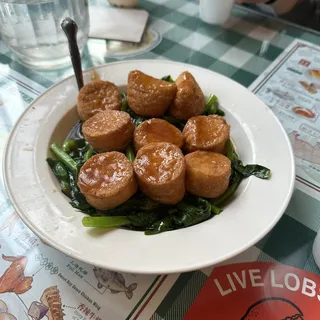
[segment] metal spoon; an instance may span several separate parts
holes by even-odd
[[[81,89],[84,85],[83,79],[83,75],[81,61],[81,57],[78,46],[77,41],[77,37],[78,27],[76,23],[70,18],[65,18],[61,23],[61,27],[67,37],[69,46],[69,50],[72,63],[79,91],[81,90]]]

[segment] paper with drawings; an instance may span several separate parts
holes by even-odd
[[[272,109],[286,130],[291,141],[296,159],[296,168],[297,180],[311,188],[317,189],[320,192],[320,47],[307,42],[296,40],[284,52],[250,87],[255,94]]]

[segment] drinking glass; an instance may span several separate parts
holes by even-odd
[[[64,18],[69,17],[77,23],[78,27],[78,32],[77,36],[79,48],[82,51],[87,40],[89,31],[89,19],[88,0],[0,0],[0,29],[3,41],[19,58],[23,63],[37,67],[45,67],[50,68],[68,63],[70,60],[67,39],[60,26],[61,22]]]

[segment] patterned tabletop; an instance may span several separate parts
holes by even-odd
[[[116,42],[96,39],[89,40],[84,52],[83,67],[88,68],[109,62],[125,59],[167,59],[194,64],[218,72],[244,85],[248,88],[292,42],[299,39],[318,45],[320,34],[279,20],[260,15],[239,7],[234,8],[230,19],[224,26],[214,26],[203,23],[198,17],[198,6],[194,0],[141,0],[139,6],[150,13],[147,31],[143,41],[140,45],[123,44],[120,51],[114,50]],[[320,274],[312,255],[312,245],[320,225],[319,191],[309,189],[297,180],[295,192],[287,211],[276,226],[266,237],[253,247],[232,261],[258,261],[278,262]],[[3,150],[6,139],[16,120],[29,103],[46,88],[72,74],[71,66],[63,69],[41,71],[29,68],[19,62],[0,40],[0,146]],[[182,319],[210,274],[212,267],[204,270],[178,275],[153,277],[148,288],[126,315],[119,313],[111,319],[148,319],[151,315],[153,320]],[[0,186],[0,225],[11,223],[15,219],[2,182]],[[53,249],[46,249],[52,256],[59,257],[55,259],[67,259]],[[8,234],[0,227],[0,239],[4,239],[9,245]],[[147,51],[148,45],[153,42],[154,49]],[[97,4],[101,0],[92,0],[89,4]],[[82,309],[75,303],[75,308],[81,313]],[[160,295],[158,290],[160,286],[165,286]],[[22,254],[14,251],[11,255]],[[82,319],[91,319],[88,315]]]

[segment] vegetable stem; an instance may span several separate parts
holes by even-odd
[[[126,95],[127,94],[123,93],[121,95],[122,100],[121,111],[128,112],[129,107],[128,106]]]
[[[64,151],[60,148],[54,143],[50,147],[52,151],[56,156],[72,173],[76,178],[78,171],[77,163]]]
[[[239,160],[239,157],[235,151],[233,144],[231,140],[232,139],[228,139],[227,144],[227,156],[231,162],[232,161]]]
[[[133,146],[132,144],[129,144],[126,149],[125,152],[126,156],[129,160],[132,164],[133,163],[135,159],[135,155],[134,151]]]
[[[62,150],[67,153],[69,154],[71,152],[76,149],[77,149],[77,144],[75,140],[73,140],[67,139],[69,140],[65,140],[62,146]]]
[[[224,116],[225,115],[224,111],[219,108],[219,101],[216,95],[210,95],[206,103],[204,114],[208,115],[212,115],[215,114],[220,116]]]
[[[122,216],[109,217],[104,216],[100,217],[84,217],[82,220],[83,225],[86,227],[90,227],[109,228],[113,228],[122,226],[130,224],[130,220],[126,217]]]
[[[89,160],[92,156],[93,154],[93,150],[91,146],[90,147],[86,152],[84,156],[84,160],[85,162]]]
[[[218,215],[223,212],[223,209],[220,208],[215,205],[211,204],[211,211],[214,215]]]
[[[232,143],[230,139],[228,139],[227,144],[227,156],[231,162],[233,159],[233,147]]]

